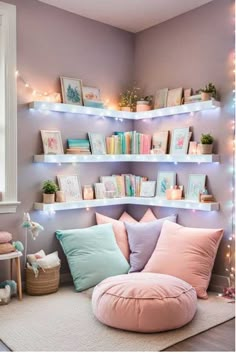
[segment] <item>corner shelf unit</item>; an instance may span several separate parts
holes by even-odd
[[[208,211],[219,211],[219,203],[215,202],[207,203],[201,203],[197,201],[187,200],[171,200],[161,199],[157,197],[148,198],[144,197],[124,197],[122,198],[101,199],[87,200],[83,200],[74,202],[54,203],[55,204],[34,203],[34,209],[46,212],[51,212],[63,210],[69,210],[85,208],[101,207],[117,205],[141,205],[154,206],[174,208],[182,209]]]
[[[149,119],[156,118],[162,116],[170,116],[180,114],[192,113],[192,112],[208,110],[214,109],[220,106],[220,102],[213,99],[212,100],[183,104],[178,106],[161,108],[144,112],[130,112],[107,109],[93,108],[75,105],[70,104],[58,103],[39,101],[34,101],[29,104],[30,109],[33,109],[41,111],[52,111],[64,113],[68,113],[85,115],[89,115],[105,117],[110,117],[116,119],[124,119],[135,120],[144,119],[151,118]]]
[[[90,163],[113,162],[147,162],[180,163],[219,163],[219,155],[187,155],[189,154],[182,155],[178,155],[162,154],[158,155],[154,154],[132,154],[110,155],[81,155],[71,154],[53,155],[47,154],[49,155],[34,155],[34,162],[37,163],[73,163]]]

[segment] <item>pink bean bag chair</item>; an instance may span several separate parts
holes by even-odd
[[[131,273],[128,274],[110,277],[106,279],[96,286],[93,293],[92,300],[93,313],[98,320],[104,324],[113,327],[130,331],[151,333],[165,331],[182,327],[193,319],[197,308],[197,297],[195,289],[190,285],[181,279],[171,276],[162,274],[144,273]]]

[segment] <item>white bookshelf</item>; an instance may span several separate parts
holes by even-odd
[[[109,109],[93,108],[75,105],[60,103],[47,102],[41,101],[34,101],[29,104],[30,108],[41,111],[52,111],[56,112],[77,114],[84,115],[100,116],[105,117],[110,117],[116,119],[128,119],[133,120],[146,119],[150,119],[159,117],[164,116],[170,116],[180,114],[193,113],[191,112],[210,110],[215,109],[220,106],[220,102],[213,99],[212,100],[189,103],[177,106],[171,107],[166,107],[161,109],[157,109],[144,112],[130,112],[113,110]]]
[[[34,163],[50,163],[54,164],[69,163],[88,163],[111,162],[147,162],[180,163],[219,163],[219,155],[187,155],[173,155],[167,154],[163,155],[147,154],[133,154],[111,155],[84,155],[66,154],[61,155],[34,155]]]
[[[219,203],[214,202],[208,203],[201,203],[197,201],[187,200],[171,200],[161,199],[157,197],[148,198],[140,197],[124,197],[122,198],[101,199],[87,200],[83,200],[74,202],[54,203],[55,204],[34,203],[34,209],[50,213],[51,212],[65,210],[69,210],[85,208],[102,207],[106,206],[121,205],[138,205],[155,206],[182,209],[195,210],[206,211],[210,212],[219,210]]]

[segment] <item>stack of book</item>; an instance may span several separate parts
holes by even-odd
[[[90,148],[90,144],[88,139],[67,139],[68,147],[66,151],[67,154],[80,154],[82,155],[87,154],[91,154]]]
[[[114,132],[113,136],[107,137],[106,138],[106,148],[107,154],[150,154],[151,144],[151,136],[152,135],[139,133],[135,131],[132,131],[128,132]]]

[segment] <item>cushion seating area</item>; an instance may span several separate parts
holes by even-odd
[[[92,298],[92,305],[94,314],[97,319],[104,324],[113,327],[130,331],[149,333],[158,332],[179,328],[191,321],[195,314],[197,307],[197,297],[195,289],[185,281],[169,275],[148,273],[131,273],[107,278],[95,287]]]

